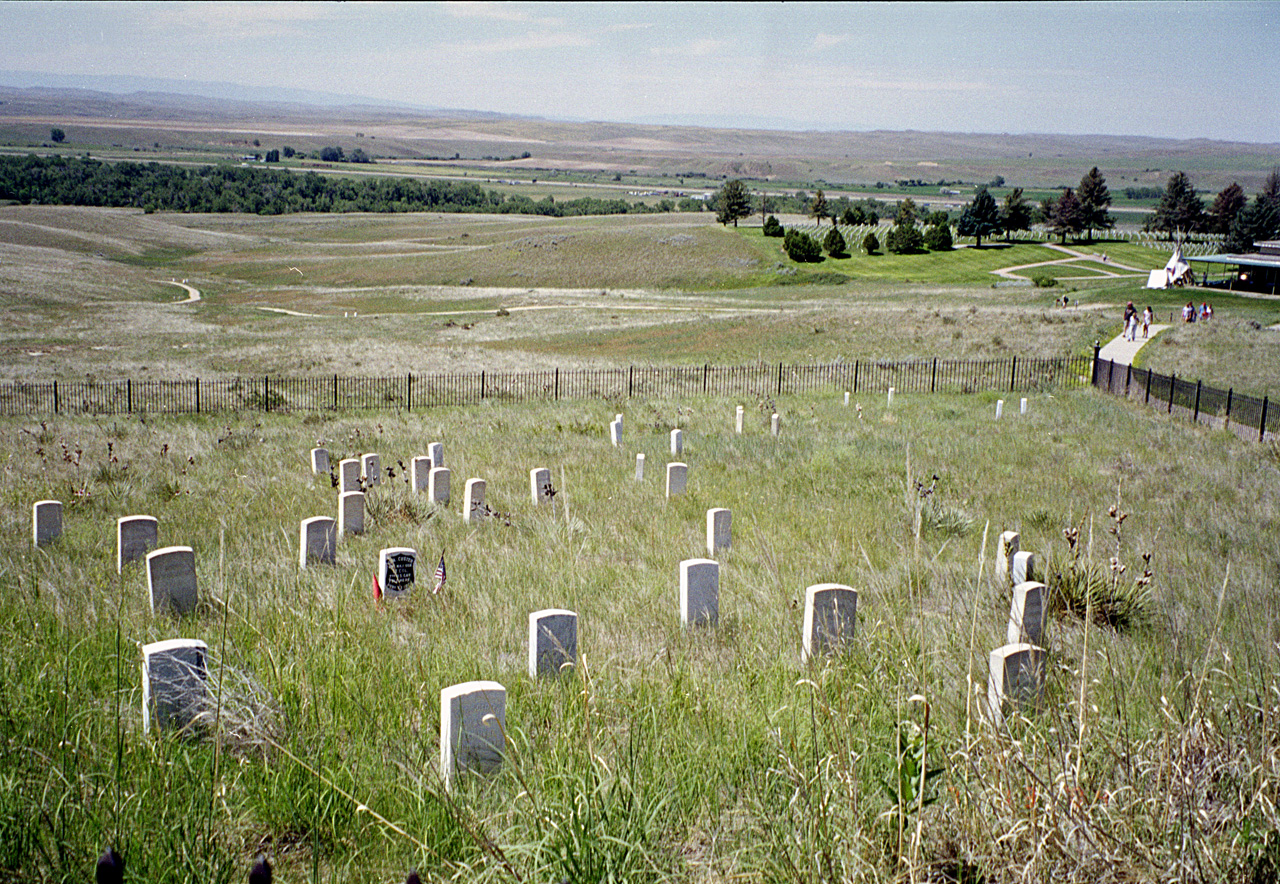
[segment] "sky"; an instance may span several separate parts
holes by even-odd
[[[474,110],[557,119],[632,122],[682,122],[717,126],[860,131],[880,129],[999,133],[1112,134],[1280,143],[1280,2],[1268,2],[900,3],[451,3],[31,2],[6,0],[0,11],[0,84],[66,83],[68,77],[160,78],[191,84],[222,83],[253,90],[286,87],[427,107]]]

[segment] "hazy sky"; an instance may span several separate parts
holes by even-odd
[[[903,3],[682,3],[541,4],[537,3],[76,3],[0,1],[0,67],[14,71],[72,75],[137,76],[317,90],[433,106],[563,118],[629,121],[676,118],[715,124],[803,128],[1131,134],[1280,143],[1280,2]]]

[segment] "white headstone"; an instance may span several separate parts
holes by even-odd
[[[361,468],[366,481],[366,487],[370,488],[381,484],[382,479],[381,475],[380,458],[378,454],[374,453],[365,453],[361,459]]]
[[[153,725],[158,729],[182,729],[188,727],[206,707],[208,699],[207,668],[207,646],[203,641],[179,638],[142,645],[142,682],[143,732],[149,734]]]
[[[1034,580],[1035,570],[1035,559],[1033,553],[1020,551],[1013,555],[1010,568],[1010,580],[1015,585],[1028,581]]]
[[[122,516],[117,521],[117,572],[121,573],[125,564],[145,558],[147,553],[158,546],[158,522],[156,518],[148,515]]]
[[[448,468],[436,466],[431,469],[429,476],[429,495],[432,501],[439,503],[448,503],[450,499],[450,480],[451,474]]]
[[[624,415],[621,413],[615,413],[615,421],[618,425],[620,429],[624,426]]]
[[[33,545],[38,546],[49,543],[61,536],[62,532],[62,502],[55,500],[40,500],[33,505]]]
[[[637,453],[636,457],[635,476],[635,481],[643,481],[644,477],[645,455],[642,453]]]
[[[529,614],[528,670],[531,678],[559,675],[565,667],[576,665],[578,616],[575,612],[563,609],[544,609]]]
[[[1039,704],[1043,691],[1045,650],[1027,643],[1016,643],[1003,646],[992,651],[989,658],[988,709],[994,724],[998,727],[1003,724],[1005,711],[1010,705],[1023,708],[1034,707]]]
[[[500,768],[505,746],[505,711],[506,689],[495,681],[472,681],[441,689],[440,737],[441,753],[441,775],[447,789],[451,789],[458,775],[464,771],[492,772]]]
[[[361,462],[353,457],[340,461],[339,466],[340,492],[361,492]]]
[[[340,494],[338,526],[339,535],[344,536],[348,534],[362,534],[364,530],[365,495],[358,491],[350,491]]]
[[[844,394],[844,407],[848,407],[850,403],[850,392],[847,390]]]
[[[397,598],[407,595],[415,584],[416,549],[402,548],[385,548],[380,551],[377,576],[382,594],[389,598]]]
[[[427,491],[429,487],[429,475],[433,465],[431,458],[426,456],[414,456],[411,461],[412,486],[414,493],[421,493]]]
[[[771,415],[770,429],[771,427],[771,435],[778,438],[780,430],[780,417],[776,412]]]
[[[310,453],[311,457],[311,466],[313,474],[329,473],[330,465],[329,451],[323,447],[312,448]]]
[[[667,464],[666,494],[668,498],[685,493],[687,477],[687,464],[680,462],[672,462]]]
[[[718,614],[719,564],[711,559],[690,559],[680,562],[680,612],[682,625],[717,625]]]
[[[1013,644],[1025,642],[1035,645],[1042,645],[1046,595],[1047,589],[1044,583],[1033,581],[1025,581],[1014,586],[1007,635],[1007,644]]]
[[[1020,414],[1027,415],[1028,405],[1028,401],[1026,397],[1020,399]]]
[[[742,435],[744,423],[744,408],[741,404],[736,407],[735,420],[735,432]]]
[[[731,526],[732,522],[731,511],[726,508],[712,508],[707,510],[706,519],[706,535],[708,556],[714,556],[718,550],[731,548],[732,534]]]
[[[485,502],[486,481],[480,478],[471,478],[465,484],[464,521],[474,522],[484,518],[487,514]]]
[[[1013,556],[1020,550],[1020,534],[1013,531],[1005,531],[998,538],[998,550],[995,563],[997,575],[1007,580],[1011,572]]]
[[[681,429],[676,428],[671,430],[670,435],[670,453],[674,456],[678,456],[682,454],[683,448],[683,433]]]
[[[299,569],[307,569],[309,559],[313,559],[324,564],[332,564],[336,563],[337,523],[333,518],[320,516],[308,518],[300,522]]]
[[[187,546],[172,546],[155,550],[147,554],[146,559],[149,592],[152,612],[157,614],[168,609],[180,615],[192,612],[198,604],[197,580],[194,563],[194,553],[192,548]]]
[[[443,444],[439,442],[431,442],[428,447],[428,456],[431,460],[433,467],[444,467],[443,448]]]
[[[532,468],[529,475],[531,500],[535,506],[552,503],[550,470],[545,468]]]
[[[620,421],[614,420],[610,425],[610,438],[611,444],[615,447],[620,447],[622,439],[622,425]]]
[[[997,400],[995,411],[995,417],[997,420],[1001,418],[1004,404],[1004,399]]]
[[[895,388],[890,386],[888,389],[887,403],[888,407],[892,407]]]
[[[852,640],[855,636],[858,593],[849,586],[835,583],[824,583],[809,586],[806,590],[804,617],[802,658],[806,661],[815,656],[837,650],[839,646]]]

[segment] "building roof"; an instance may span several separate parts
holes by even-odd
[[[1190,257],[1185,258],[1190,262],[1199,262],[1256,267],[1266,267],[1280,269],[1280,254],[1267,254],[1251,253],[1249,254],[1224,254]]]

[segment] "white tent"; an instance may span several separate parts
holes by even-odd
[[[1192,284],[1194,279],[1190,266],[1183,256],[1179,245],[1175,249],[1171,257],[1163,269],[1150,271],[1146,289],[1164,289],[1174,285]]]

